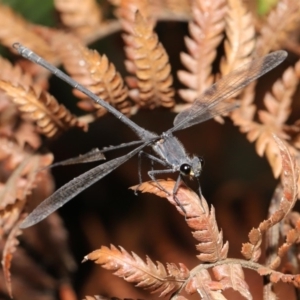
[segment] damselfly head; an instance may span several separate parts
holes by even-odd
[[[181,175],[185,176],[189,176],[190,178],[191,179],[195,177],[199,177],[201,173],[203,165],[204,165],[204,161],[202,157],[198,157],[194,156],[191,160],[191,162],[190,164],[186,163],[183,163],[180,167],[180,171]]]

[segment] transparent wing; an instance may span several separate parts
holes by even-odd
[[[237,104],[224,102],[222,101],[228,99],[238,91],[277,66],[287,57],[287,51],[277,51],[260,58],[259,58],[237,69],[224,77],[207,89],[201,97],[195,100],[191,106],[177,115],[174,120],[174,127],[167,131],[172,132],[186,128],[197,124],[216,116],[230,111],[237,107]]]
[[[150,143],[148,142],[130,152],[126,155],[122,156],[98,166],[86,172],[75,178],[54,192],[51,196],[46,199],[33,210],[25,219],[21,224],[20,228],[26,228],[36,224],[44,219],[49,215],[55,211],[73,198],[78,194],[96,182],[104,177],[136,154],[148,144]]]

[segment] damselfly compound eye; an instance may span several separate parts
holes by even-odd
[[[183,164],[180,166],[180,170],[181,174],[185,175],[189,175],[191,170],[191,166],[187,164]]]

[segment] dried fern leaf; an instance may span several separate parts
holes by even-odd
[[[3,138],[12,139],[16,141],[19,146],[23,147],[27,144],[33,149],[39,148],[41,144],[41,139],[40,135],[38,135],[32,122],[26,120],[20,121],[19,113],[17,107],[12,102],[9,97],[4,91],[0,91],[0,134]],[[0,61],[0,67],[1,65],[1,59]],[[0,152],[0,157],[2,155]]]
[[[274,136],[274,138],[280,151],[282,162],[282,174],[281,181],[283,189],[283,199],[281,200],[280,207],[284,212],[284,217],[289,213],[294,206],[297,200],[298,196],[299,171],[299,168],[296,162],[295,157],[291,155],[288,148],[278,137]]]
[[[16,142],[9,139],[8,138],[0,137],[0,160],[3,165],[4,163],[3,169],[6,171],[10,171],[15,169],[29,154],[29,152],[24,150],[21,146],[16,143]]]
[[[48,44],[37,34],[32,30],[32,25],[27,21],[13,11],[10,7],[0,4],[0,40],[1,44],[9,48],[13,51],[12,45],[17,41],[25,45],[36,52],[43,57],[50,61],[54,61],[55,55],[51,50]]]
[[[261,28],[260,32],[260,36],[257,42],[257,52],[260,56],[266,54],[272,50],[276,50],[281,48],[285,41],[289,38],[289,34],[294,31],[298,27],[300,19],[300,2],[297,0],[279,0],[276,7],[270,12],[266,21]]]
[[[17,236],[18,236],[22,233],[19,227],[21,223],[25,217],[25,214],[15,225],[13,229],[12,229],[5,242],[2,255],[2,261],[1,261],[6,285],[8,290],[9,295],[12,299],[12,295],[11,276],[10,269],[11,265],[11,261],[13,257],[13,253],[15,252],[16,248],[19,243]]]
[[[5,209],[9,205],[14,204],[17,200],[24,201],[28,195],[34,187],[40,175],[37,171],[39,168],[44,167],[48,165],[52,162],[53,158],[53,154],[40,156],[41,155],[30,155],[25,158],[13,172],[5,183],[5,185],[1,187],[0,192],[0,210]]]
[[[267,93],[264,99],[264,103],[267,109],[268,110],[262,110],[257,113],[261,124],[252,121],[248,123],[246,122],[241,126],[241,130],[247,133],[247,137],[250,142],[256,141],[255,148],[256,146],[256,152],[261,156],[265,154],[272,169],[274,176],[278,177],[281,171],[281,165],[280,156],[278,156],[278,149],[272,135],[274,133],[281,138],[288,139],[288,135],[283,131],[284,124],[288,118],[291,110],[292,97],[297,88],[300,76],[300,61],[296,63],[294,68],[292,67],[288,68],[283,74],[281,79],[279,79],[273,84],[271,93]]]
[[[180,187],[176,193],[176,197],[184,208],[186,213],[183,212],[181,207],[176,203],[173,197],[173,190],[175,183],[173,180],[158,180],[160,186],[166,189],[163,192],[156,182],[145,182],[138,186],[130,187],[135,190],[137,187],[139,191],[144,192],[152,193],[160,197],[165,198],[172,204],[176,206],[177,210],[184,216],[188,226],[194,230],[192,233],[195,239],[201,243],[195,246],[201,253],[196,257],[203,262],[213,262],[225,259],[227,257],[228,249],[228,241],[223,246],[223,238],[222,231],[219,232],[215,217],[215,211],[213,205],[210,211],[209,210],[207,202],[203,197],[199,199],[198,195],[191,190],[185,187]],[[170,195],[166,195],[166,190],[169,194]]]
[[[174,106],[174,91],[171,86],[173,82],[168,56],[161,43],[159,43],[157,35],[153,31],[153,26],[148,23],[138,11],[135,15],[135,20],[133,24],[133,31],[131,35],[122,36],[124,37],[126,45],[125,50],[128,60],[126,64],[127,70],[135,75],[136,79],[126,83],[132,88],[129,92],[129,96],[141,106],[153,108],[161,105],[165,107],[170,107]]]
[[[212,281],[211,277],[208,271],[204,269],[203,269],[198,272],[191,278],[189,280],[185,287],[186,292],[190,294],[198,293],[201,299],[206,300],[226,300],[226,299],[221,293],[222,288],[223,290],[223,286],[222,284],[218,282]]]
[[[3,240],[7,237],[18,221],[23,211],[24,207],[26,203],[25,201],[17,201],[12,205],[8,205],[5,209],[1,210],[0,211],[0,239]],[[2,183],[1,186],[2,188]]]
[[[85,256],[84,261],[89,260],[93,260],[97,263],[102,265],[103,268],[114,271],[114,275],[122,277],[127,281],[136,283],[136,286],[149,290],[153,293],[159,292],[161,296],[166,296],[180,289],[189,275],[188,269],[182,264],[180,264],[179,268],[172,264],[172,268],[168,268],[168,273],[163,265],[158,261],[156,266],[148,256],[146,263],[134,253],[130,254],[122,248],[118,249],[111,244],[111,248],[102,246],[99,250],[94,251],[86,256]]]
[[[78,39],[71,35],[60,34],[55,38],[54,45],[58,52],[65,68],[72,78],[82,84],[98,96],[108,102],[126,115],[130,115],[131,111],[131,102],[127,100],[128,92],[121,76],[116,70],[114,65],[110,63],[106,55],[101,55],[95,50],[90,50],[83,45]],[[78,104],[79,107],[84,110],[95,113],[98,118],[107,112],[104,108],[90,99],[80,92],[74,89],[74,94],[78,97],[83,99]]]
[[[1,57],[0,58],[0,67],[1,71],[0,75],[0,79],[5,81],[9,81],[13,84],[21,84],[21,82],[23,86],[29,86],[33,84],[33,80],[31,76],[27,73],[24,73],[19,65],[13,65],[7,60]]]
[[[213,267],[212,270],[215,278],[222,283],[223,287],[223,290],[230,288],[234,290],[239,292],[244,298],[248,299],[252,299],[252,297],[250,293],[248,284],[246,283],[243,270],[240,264],[228,264],[224,265],[221,265]]]
[[[27,89],[19,85],[15,86],[8,82],[0,80],[0,89],[4,90],[9,95],[13,102],[17,105],[18,109],[23,116],[35,122],[41,133],[48,137],[52,137],[74,126],[84,129],[86,129],[86,125],[79,122],[77,118],[73,115],[62,105],[58,104],[57,100],[51,95],[44,91],[37,93],[34,89],[30,87]]]
[[[251,54],[253,53],[255,46],[255,32],[254,23],[252,18],[252,14],[248,12],[245,6],[241,0],[228,0],[228,7],[226,21],[226,39],[224,43],[225,53],[225,57],[221,61],[220,68],[222,76],[228,74],[237,68],[251,61]]]
[[[276,258],[277,254],[277,250],[279,247],[280,238],[281,224],[277,223],[269,229],[266,233],[266,239],[265,243],[266,251],[265,250],[266,256],[265,265],[270,265],[272,261]],[[268,218],[276,212],[280,206],[280,204],[282,197],[283,192],[282,190],[282,186],[280,183],[276,188],[274,192],[269,206],[268,213]],[[269,292],[268,287],[266,287],[266,292]]]
[[[20,146],[24,146],[25,144],[29,144],[33,149],[37,149],[41,144],[41,138],[36,132],[32,123],[24,120],[20,123],[19,113],[16,107],[4,91],[0,91],[0,96],[1,97],[0,104],[0,135],[15,139]],[[24,73],[19,65],[12,65],[9,61],[5,59],[0,57],[0,70],[1,68],[0,80],[8,81],[15,85],[21,84],[21,82],[23,86],[29,86],[33,85],[33,77],[27,73]]]
[[[290,274],[285,274],[280,272],[274,271],[271,269],[266,267],[262,267],[257,270],[257,272],[262,276],[266,276],[268,275],[269,280],[273,283],[277,283],[280,281],[284,282],[285,283],[292,283],[296,288],[300,288],[300,275],[298,274],[294,275]]]
[[[249,235],[250,243],[243,244],[242,253],[247,259],[251,259],[253,261],[257,261],[260,255],[261,251],[260,247],[262,239],[262,235],[273,226],[281,221],[291,210],[294,206],[298,197],[298,189],[299,171],[294,159],[291,155],[287,147],[278,137],[274,135],[275,142],[277,143],[280,153],[282,161],[282,175],[281,179],[283,188],[281,197],[279,196],[280,201],[278,209],[275,210],[268,219],[260,223],[258,229],[252,229]]]
[[[274,134],[274,138],[280,152],[282,163],[281,183],[283,188],[282,192],[282,198],[280,199],[280,203],[279,210],[275,211],[269,219],[272,220],[276,219],[277,221],[278,217],[274,217],[278,214],[282,215],[282,218],[278,222],[285,217],[291,210],[294,206],[297,200],[298,196],[299,169],[294,158],[289,151],[287,145],[276,136]],[[260,226],[260,231],[265,231],[264,222]],[[267,227],[275,225],[273,222],[268,222]]]
[[[148,22],[148,24],[153,26],[154,28],[155,20],[155,16],[151,7],[152,6],[149,0],[120,0],[119,3],[115,4],[117,8],[115,12],[116,17],[118,18],[121,24],[122,29],[126,32],[130,34],[132,34],[133,30],[133,24],[135,19],[135,15],[138,10]]]
[[[248,236],[249,238],[249,242],[247,243],[243,243],[241,252],[244,257],[248,260],[250,260],[256,262],[258,261],[261,255],[261,254],[262,234],[259,229],[253,228],[250,232]]]
[[[295,228],[289,230],[286,236],[286,240],[279,248],[277,253],[277,257],[276,257],[270,262],[269,266],[271,269],[275,269],[279,267],[281,263],[283,258],[288,254],[288,252],[291,248],[293,246],[296,244],[299,244],[300,240],[300,221],[298,221]]]
[[[0,210],[1,210],[5,209],[8,205],[12,205],[13,204],[18,200],[17,197],[17,193],[20,188],[22,188],[23,182],[22,178],[22,174],[29,163],[30,157],[27,157],[14,171],[6,182],[5,185],[2,186],[0,190]]]
[[[192,14],[193,20],[189,22],[189,32],[191,37],[185,37],[185,43],[188,50],[189,54],[183,53],[180,54],[181,61],[188,71],[181,70],[177,72],[178,79],[189,89],[183,89],[179,90],[179,94],[183,100],[191,103],[198,97],[213,83],[212,64],[216,57],[217,52],[216,49],[222,40],[225,26],[224,17],[226,13],[226,0],[208,1],[197,0],[193,2],[192,9]]]
[[[109,62],[106,55],[101,55],[95,50],[93,51],[85,51],[84,56],[90,71],[91,76],[95,83],[89,87],[92,91],[110,103],[122,112],[127,115],[129,115],[131,106],[130,102],[126,99],[128,94],[127,87],[124,86],[123,80],[120,74],[116,70],[113,64]]]
[[[231,118],[235,124],[240,127],[240,131],[245,133],[249,131],[249,127],[256,127],[257,123],[252,121],[257,108],[252,104],[254,99],[255,95],[254,89],[256,84],[254,83],[245,88],[241,98],[240,107],[231,114]],[[265,39],[270,39],[277,38],[276,32],[282,24],[290,21],[288,20],[289,10],[282,2],[283,5],[278,4],[277,8],[270,15],[266,23],[263,27],[262,32],[262,36],[257,44],[256,49],[256,55],[261,56],[268,53],[273,47],[269,48],[266,41],[263,36],[265,34]],[[235,29],[240,27],[237,25],[230,30],[234,33],[238,31]],[[280,172],[280,170],[272,170],[276,177]],[[242,37],[247,30],[245,27],[243,33],[241,30],[241,35]],[[277,17],[281,17],[275,21],[276,16],[274,15],[277,9]],[[252,47],[251,42],[255,40],[250,40],[250,44],[249,42],[248,45]],[[284,18],[283,23],[279,19]],[[247,38],[243,41],[247,44]],[[281,25],[277,26],[278,22]],[[260,129],[256,130],[260,132]],[[274,140],[271,138],[272,142]],[[251,28],[253,29],[252,24]],[[261,48],[265,47],[265,49]],[[287,15],[284,14],[287,13]],[[244,48],[247,49],[247,47]]]
[[[83,38],[86,38],[86,35],[89,35],[93,33],[97,27],[99,27],[102,22],[102,12],[100,6],[96,0],[87,0],[83,1],[77,0],[55,0],[54,5],[56,9],[59,13],[59,16],[65,28],[77,35]]]
[[[228,10],[226,20],[226,39],[224,43],[225,56],[222,59],[220,65],[220,69],[222,76],[226,75],[244,64],[249,62],[255,47],[255,32],[253,16],[247,9],[243,2],[239,0],[228,0]],[[240,94],[242,94],[240,102],[240,107],[235,110],[230,114],[232,119],[235,124],[240,126],[242,125],[238,121],[242,121],[243,124],[248,120],[251,121],[253,116],[251,112],[255,111],[255,107],[251,104],[253,103],[255,92],[254,93],[255,83],[252,83],[240,92],[234,95],[235,98]],[[222,122],[220,117],[216,119]],[[245,119],[245,115],[247,115],[248,119]]]

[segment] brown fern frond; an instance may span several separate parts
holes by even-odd
[[[193,2],[192,11],[193,20],[189,22],[189,32],[192,37],[185,37],[185,43],[188,50],[189,54],[182,52],[180,55],[181,61],[188,71],[181,70],[177,72],[177,76],[182,83],[189,88],[179,90],[179,94],[183,100],[191,103],[198,97],[213,83],[212,64],[216,57],[217,53],[216,49],[223,38],[223,33],[225,26],[224,17],[226,13],[226,0],[221,0],[209,2],[198,0]]]
[[[172,192],[173,193],[175,182],[172,180],[158,180],[159,185],[155,182],[145,182],[138,186],[131,187],[132,190],[138,188],[138,191],[152,193],[160,197],[165,198],[172,204],[176,206],[177,210],[184,216],[188,226],[194,230],[192,233],[194,238],[198,241],[200,241],[200,244],[196,245],[197,250],[201,252],[197,257],[203,262],[213,262],[225,259],[227,257],[228,249],[228,241],[223,246],[223,238],[222,231],[219,232],[215,217],[215,211],[213,205],[210,211],[209,210],[208,205],[203,196],[200,200],[198,195],[191,190],[185,187],[180,187],[176,193],[176,196],[181,205],[180,207],[174,199]],[[185,212],[181,211],[184,206]],[[166,195],[166,190],[170,195]],[[160,188],[164,188],[164,191]]]
[[[131,111],[131,103],[127,99],[128,91],[119,72],[116,71],[115,67],[108,59],[106,55],[101,55],[95,50],[91,50],[85,47],[78,39],[71,35],[59,34],[53,42],[58,51],[64,66],[68,73],[77,81],[82,84],[98,96],[112,105],[126,115],[130,115]],[[103,107],[90,99],[80,92],[74,89],[74,93],[77,97],[84,98],[77,104],[81,109],[95,113],[98,118],[107,112]]]
[[[59,16],[65,28],[77,35],[83,38],[86,38],[86,36],[94,32],[97,27],[99,27],[102,22],[102,12],[100,6],[96,0],[87,0],[83,1],[77,0],[55,0],[54,5],[56,9],[59,13]]]
[[[91,76],[95,83],[89,87],[92,91],[110,103],[123,113],[126,115],[129,115],[131,106],[130,102],[126,100],[128,93],[127,87],[124,86],[123,80],[121,76],[116,70],[113,64],[109,62],[109,61],[106,55],[100,55],[96,50],[90,51],[86,50],[84,54],[85,60],[90,70]]]
[[[265,265],[266,265],[270,266],[272,262],[273,262],[277,255],[277,250],[279,247],[280,240],[280,236],[282,231],[281,229],[282,229],[281,223],[275,223],[266,233],[266,239],[265,243],[266,249],[266,256]],[[269,205],[268,214],[268,218],[272,215],[279,209],[282,196],[283,192],[281,183],[276,188],[273,194],[271,201]],[[269,292],[270,287],[265,286],[266,292]],[[284,222],[286,223],[288,218],[285,218]],[[286,215],[289,216],[290,214]]]
[[[295,228],[289,230],[286,236],[286,240],[284,244],[279,247],[277,255],[274,259],[269,265],[270,269],[274,269],[278,268],[281,262],[284,257],[288,252],[291,248],[293,246],[296,244],[299,244],[300,240],[300,222],[298,219],[298,223],[297,223]]]
[[[4,137],[0,137],[0,160],[2,164],[4,164],[3,168],[7,171],[10,171],[15,169],[29,154],[29,152],[25,150],[18,144],[14,141],[10,139]]]
[[[255,106],[249,106],[248,116],[243,114],[239,115],[240,111],[232,114],[235,124],[239,125],[242,132],[246,133],[247,139],[251,142],[255,142],[256,150],[259,156],[263,156],[265,154],[273,171],[274,176],[278,177],[281,171],[281,164],[276,145],[272,135],[274,133],[281,138],[288,139],[289,137],[284,130],[285,126],[284,125],[290,113],[292,97],[298,85],[300,76],[300,62],[297,62],[295,66],[289,68],[283,73],[282,77],[275,82],[272,87],[272,92],[268,92],[264,98],[264,103],[267,110],[259,110],[258,115],[261,124],[251,120],[255,111]],[[251,103],[246,103],[243,111],[247,110],[247,106]]]
[[[300,288],[300,275],[298,274],[294,275],[290,274],[285,274],[280,272],[274,271],[271,270],[273,269],[267,268],[262,267],[257,270],[260,275],[262,276],[266,276],[268,275],[269,280],[273,283],[277,283],[280,281],[287,283],[292,283],[296,288]]]
[[[5,46],[14,51],[12,47],[13,43],[19,42],[25,45],[35,51],[40,55],[49,61],[53,61],[55,58],[55,54],[51,50],[48,44],[37,34],[32,30],[32,25],[27,21],[17,14],[9,7],[1,4],[0,7],[0,40],[1,44]]]
[[[155,16],[153,15],[150,2],[147,0],[120,0],[118,4],[117,3],[118,6],[115,12],[116,17],[118,18],[121,24],[122,29],[127,33],[132,34],[133,32],[133,24],[135,19],[135,15],[138,10],[147,21],[149,25],[154,27],[155,23]]]
[[[231,72],[235,69],[249,62],[255,47],[255,30],[253,16],[247,9],[242,1],[238,0],[230,0],[228,3],[228,11],[226,21],[226,39],[224,43],[225,55],[222,59],[220,65],[220,69],[222,76],[223,76]],[[254,89],[256,83],[252,83],[240,92],[234,95],[235,98],[242,92],[240,99],[240,107],[233,111],[230,115],[235,125],[241,126],[241,124],[252,120],[255,108],[252,104],[255,94]],[[218,118],[221,123],[220,118]]]
[[[2,261],[1,261],[6,285],[10,296],[12,299],[11,273],[10,272],[11,262],[13,257],[13,253],[14,253],[19,243],[17,236],[21,235],[22,232],[19,227],[25,216],[25,214],[15,225],[13,229],[12,229],[5,242],[5,245],[3,249],[2,257]]]
[[[5,210],[0,210],[0,239],[1,241],[5,239],[9,234],[12,229],[18,221],[20,218],[20,216],[23,211],[25,205],[25,201],[17,201],[12,205],[8,205]],[[1,183],[0,185],[2,189],[3,184]]]
[[[132,88],[129,93],[129,96],[141,106],[147,106],[151,108],[161,105],[165,107],[170,107],[174,106],[174,91],[171,86],[173,82],[168,56],[161,43],[159,43],[157,35],[153,31],[153,26],[149,25],[143,17],[138,11],[135,15],[135,20],[133,24],[133,31],[131,35],[124,36],[125,43],[130,46],[125,47],[126,56],[129,60],[126,65],[129,72],[134,73],[135,77],[127,84]]]
[[[127,281],[137,283],[137,286],[151,291],[152,293],[159,292],[161,296],[166,296],[180,289],[189,275],[188,269],[182,264],[180,264],[179,268],[173,264],[168,267],[168,273],[163,265],[158,261],[156,266],[148,256],[146,264],[142,259],[132,252],[132,256],[120,246],[120,250],[112,245],[111,248],[102,246],[99,250],[94,251],[86,256],[85,256],[84,261],[89,260],[93,260],[97,263],[102,265],[103,268],[114,271],[114,275],[122,277]]]
[[[0,79],[5,81],[9,81],[13,84],[21,84],[21,82],[23,86],[29,86],[33,84],[33,79],[28,73],[24,73],[19,65],[13,65],[7,60],[1,57],[0,58],[0,67],[1,71],[0,75]]]
[[[31,157],[26,157],[28,158],[24,159],[14,171],[5,183],[5,185],[1,186],[0,193],[0,210],[1,210],[5,209],[8,205],[12,205],[18,200],[17,195],[24,183],[22,176],[24,169],[28,167],[27,166]],[[19,200],[24,200],[24,198],[23,198]]]
[[[260,247],[262,239],[262,235],[269,229],[273,226],[281,221],[291,210],[294,206],[298,197],[298,189],[299,171],[294,159],[289,152],[287,147],[278,137],[274,135],[275,142],[277,143],[280,153],[282,161],[282,175],[281,179],[283,188],[281,197],[278,197],[280,200],[279,206],[271,215],[268,219],[260,223],[258,229],[252,229],[249,235],[250,243],[243,244],[242,254],[248,259],[255,261],[257,261],[259,257],[261,252]]]
[[[190,279],[189,280],[185,287],[186,292],[190,294],[199,293],[199,295],[202,299],[211,300],[226,300],[226,299],[221,293],[223,286],[220,282],[212,281],[211,277],[208,271],[204,269],[203,269],[198,272]]]
[[[24,201],[31,192],[40,176],[40,174],[36,171],[40,168],[50,165],[53,159],[53,154],[41,156],[39,155],[30,155],[25,158],[13,172],[5,183],[5,185],[1,187],[0,192],[0,210],[5,209],[9,205],[14,204],[17,200]]]
[[[253,53],[255,46],[255,32],[254,23],[252,18],[252,14],[248,12],[245,6],[242,1],[238,0],[229,0],[226,21],[226,39],[224,43],[225,53],[225,57],[221,60],[220,69],[222,76],[228,74],[242,65],[250,62],[251,58],[251,54]]]
[[[79,122],[76,116],[72,115],[63,105],[58,104],[56,99],[45,91],[36,92],[33,88],[30,87],[26,89],[20,85],[15,86],[8,82],[0,80],[0,89],[4,90],[9,95],[13,102],[17,105],[18,109],[23,116],[35,122],[38,128],[45,136],[50,137],[57,135],[61,132],[75,126],[81,128],[86,129],[86,125]]]
[[[261,30],[261,36],[256,44],[256,55],[261,56],[268,53],[272,49],[276,49],[281,47],[269,47],[268,43],[272,43],[278,38],[277,31],[286,30],[286,24],[291,21],[292,27],[296,24],[295,20],[297,13],[298,8],[295,8],[299,5],[293,0],[283,0],[279,1],[277,6],[270,14],[267,20],[263,26]],[[252,130],[248,128],[256,127],[257,123],[253,122],[252,121],[257,108],[252,103],[255,97],[255,93],[254,89],[256,84],[254,83],[246,87],[242,95],[240,103],[240,107],[231,114],[231,118],[235,124],[240,127],[241,132],[245,133]],[[281,171],[273,169],[273,172],[277,177]],[[290,20],[289,17],[292,10],[294,18],[293,16]],[[260,129],[255,130],[259,136],[259,134]],[[265,139],[273,141],[272,137],[271,139]],[[234,28],[233,33],[237,30]],[[269,38],[272,41],[268,41]],[[251,141],[251,137],[249,140]]]
[[[17,109],[15,104],[13,104],[8,95],[4,91],[0,91],[0,133],[3,137],[12,138],[16,140],[20,146],[24,146],[27,142],[32,148],[37,149],[41,144],[41,140],[39,135],[35,133],[34,126],[31,122],[23,120],[24,121],[20,122],[19,117],[19,113]],[[21,84],[24,86],[30,86],[34,84],[33,77],[27,73],[23,72],[19,65],[12,65],[9,61],[5,59],[0,57],[0,67],[1,71],[0,78],[2,80],[8,81],[15,85]]]
[[[240,293],[244,298],[248,299],[252,299],[252,297],[249,291],[249,287],[245,280],[244,273],[242,268],[240,264],[228,264],[224,265],[221,265],[213,267],[212,269],[214,276],[222,285],[222,289],[224,290],[230,288]]]
[[[276,7],[270,12],[267,19],[264,23],[260,31],[260,36],[257,42],[257,51],[258,55],[262,55],[266,54],[270,51],[279,49],[284,47],[284,42],[289,38],[289,34],[295,30],[299,26],[300,16],[300,2],[297,0],[279,0]]]

